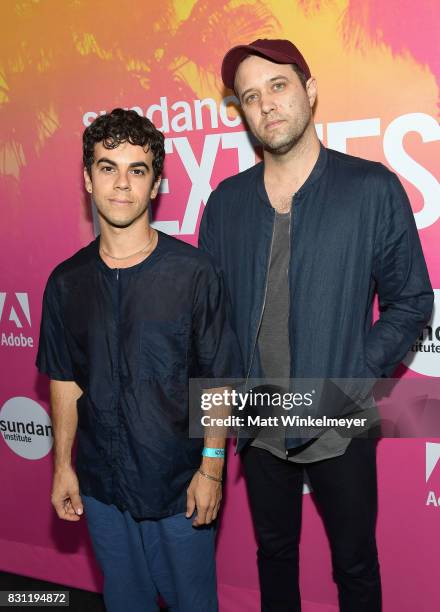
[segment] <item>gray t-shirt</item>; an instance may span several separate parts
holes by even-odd
[[[258,349],[265,378],[279,379],[287,381],[284,385],[287,391],[290,375],[290,351],[288,326],[290,305],[289,294],[289,279],[291,212],[282,214],[275,211],[274,231],[265,304],[258,339]],[[269,429],[263,427],[250,445],[266,449],[276,456],[298,463],[306,463],[343,455],[351,439],[341,437],[336,430],[331,429],[324,432],[318,439],[311,442],[298,450],[286,455],[285,444],[285,431],[283,427]]]

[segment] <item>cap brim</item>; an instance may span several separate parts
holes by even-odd
[[[281,52],[274,50],[261,48],[261,47],[250,45],[241,45],[231,48],[224,58],[222,63],[221,74],[224,85],[234,91],[235,77],[238,66],[248,55],[257,55],[274,62],[283,64],[296,63],[290,56]]]

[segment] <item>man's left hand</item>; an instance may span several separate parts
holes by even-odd
[[[191,524],[195,527],[211,523],[216,519],[220,506],[222,495],[222,484],[218,482],[209,479],[201,474],[197,471],[194,475],[187,490],[187,506],[186,517],[190,518],[196,509],[197,515]]]

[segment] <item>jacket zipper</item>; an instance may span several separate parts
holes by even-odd
[[[268,282],[269,274],[269,270],[272,253],[274,237],[275,225],[275,210],[274,215],[270,248],[266,271],[265,284],[263,302],[260,315],[259,320],[256,331],[255,338],[252,351],[248,370],[246,375],[245,384],[245,389],[246,391],[250,372],[252,367],[257,341],[259,332],[261,325],[266,302]],[[236,443],[235,453],[237,453],[237,450],[239,442],[239,430],[238,433]]]
[[[248,369],[245,382],[245,386],[246,388],[252,366],[255,353],[256,346],[259,332],[261,325],[265,307],[267,295],[268,282],[269,276],[269,271],[272,253],[274,237],[275,223],[275,210],[274,212],[274,216],[270,249],[269,254],[266,271],[265,282],[264,294],[262,306],[258,324],[257,327],[252,351]]]
[[[290,346],[290,318],[291,306],[290,302],[291,298],[290,283],[290,273],[292,252],[291,233],[293,228],[294,212],[294,204],[295,192],[292,197],[291,205],[291,209],[289,221],[289,259],[287,271],[287,277],[289,293],[289,300],[288,309],[289,307],[288,322],[289,348]],[[292,371],[292,350],[290,350],[290,365],[289,370]],[[286,446],[286,435],[285,438],[285,446],[286,460],[288,456],[288,450]]]

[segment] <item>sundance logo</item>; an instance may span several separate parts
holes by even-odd
[[[440,289],[434,289],[434,308],[431,320],[423,330],[420,336],[411,348],[403,362],[412,370],[423,375],[435,377],[440,377]]]
[[[21,330],[25,327],[32,328],[28,295],[29,294],[20,292],[12,293],[0,292],[0,322],[3,329],[8,328],[8,331],[2,331],[0,343],[1,346],[10,347],[33,348],[34,344],[34,339],[21,331],[17,334],[17,330]]]
[[[51,450],[53,443],[53,435],[50,417],[46,411],[35,401],[26,397],[14,397],[5,402],[0,412],[0,432],[5,442],[12,451],[21,457],[32,460],[37,460],[47,455]]]
[[[440,460],[440,443],[435,443],[428,442],[426,445],[426,462],[425,460],[426,471],[425,476],[427,484]],[[440,498],[433,490],[429,490],[426,505],[428,506],[440,507]]]

